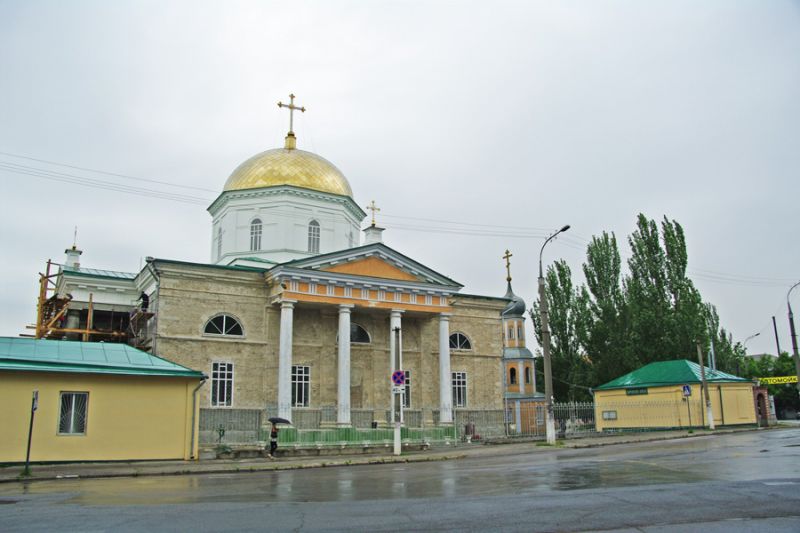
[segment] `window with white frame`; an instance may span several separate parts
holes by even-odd
[[[508,338],[509,340],[513,340],[515,338],[514,333],[514,326],[512,325],[511,324],[508,328]]]
[[[309,407],[310,385],[310,367],[306,366],[292,365],[292,407]]]
[[[234,364],[231,362],[213,362],[212,366],[211,393],[211,407],[231,407],[232,403],[234,379]]]
[[[520,341],[521,340],[523,339],[523,329],[521,325],[517,325],[517,337]]]
[[[308,226],[308,252],[315,253],[315,254],[319,253],[320,247],[320,224],[316,220],[312,220]]]
[[[512,386],[513,385],[517,384],[517,371],[516,369],[512,367],[509,372],[509,382]]]
[[[241,325],[236,319],[229,315],[221,314],[210,319],[206,324],[204,328],[204,334],[224,336],[243,336],[243,329]]]
[[[250,229],[250,251],[257,251],[261,250],[262,227],[262,223],[261,219],[257,218],[251,222]]]
[[[466,372],[452,372],[452,385],[453,407],[466,407],[467,403],[467,376]]]
[[[405,381],[404,388],[403,407],[405,408],[411,408],[411,375],[410,371],[406,370],[405,373]]]
[[[61,392],[60,397],[60,412],[58,433],[61,435],[85,435],[88,407],[88,392]]]
[[[450,335],[449,340],[449,345],[451,349],[460,350],[470,350],[472,349],[470,340],[463,333],[457,332]]]
[[[527,384],[531,384],[531,368],[526,366],[525,369],[525,383]]]

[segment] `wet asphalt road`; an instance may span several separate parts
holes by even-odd
[[[532,447],[532,453],[505,454],[500,446],[493,455],[452,461],[215,475],[59,481],[0,485],[0,531],[144,531],[230,531],[253,530],[286,531],[350,530],[373,531],[419,531],[442,530],[475,531],[585,531],[589,530],[672,531],[800,531],[800,428],[583,449],[546,451]]]

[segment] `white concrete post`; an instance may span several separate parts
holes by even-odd
[[[440,424],[453,424],[452,399],[452,388],[449,339],[449,324],[450,314],[440,313],[439,332],[439,362],[440,384]]]
[[[292,355],[293,331],[293,311],[296,301],[292,300],[282,300],[281,307],[279,349],[278,390],[278,416],[291,420],[292,413],[291,398],[291,377]]]
[[[337,424],[341,426],[348,426],[351,424],[350,401],[350,350],[351,346],[350,342],[351,314],[352,305],[339,305],[338,348],[338,395]]]
[[[395,347],[396,336],[394,330],[396,328],[402,328],[401,321],[402,310],[392,309],[390,315],[389,348],[389,372],[385,377],[387,386],[391,386],[391,376],[394,371],[399,369],[402,365],[402,360],[399,361],[396,366],[394,359],[396,355],[396,345]],[[396,415],[395,410],[394,394],[390,394],[392,421],[393,423]],[[401,329],[400,338],[400,347],[401,353],[400,357],[402,358],[402,329]]]

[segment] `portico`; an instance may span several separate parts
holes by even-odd
[[[321,317],[336,318],[336,338],[318,339],[323,346],[335,345],[336,373],[318,377],[319,381],[336,378],[336,425],[351,426],[351,406],[354,393],[361,396],[356,399],[360,407],[369,402],[376,408],[392,409],[390,376],[394,370],[415,368],[410,377],[419,389],[415,396],[416,401],[439,411],[439,424],[444,425],[453,424],[449,328],[451,312],[449,298],[460,288],[458,284],[409,260],[381,243],[374,243],[357,249],[345,250],[347,258],[321,256],[274,269],[268,281],[273,305],[280,308],[280,337],[278,379],[278,400],[279,416],[291,419],[293,408],[303,406],[292,395],[292,365],[297,362],[293,355],[295,312],[300,309],[318,312]],[[369,362],[371,382],[366,390],[355,391],[352,386],[352,355],[351,330],[354,315],[368,318],[369,323],[377,325],[369,333],[372,345],[369,356],[380,359]],[[406,366],[404,359],[405,318],[416,340],[412,348],[414,355]],[[419,337],[435,331],[434,345],[438,347],[438,354],[423,354],[419,348]],[[422,384],[435,379],[436,397],[425,398]],[[399,368],[394,356],[398,340],[400,344]],[[399,337],[394,334],[396,327],[401,331]],[[327,399],[321,391],[319,401]]]

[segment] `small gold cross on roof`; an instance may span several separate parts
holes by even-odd
[[[381,209],[377,207],[375,202],[373,199],[370,204],[365,208],[372,211],[372,221],[371,225],[374,226],[376,225],[376,221],[375,216],[376,212],[377,212],[381,211]]]
[[[511,254],[509,250],[505,250],[505,254],[502,258],[506,260],[507,277],[507,281],[510,282],[512,278],[511,279],[510,268],[510,258],[514,255],[512,254]]]
[[[290,94],[290,104],[283,104],[282,102],[278,102],[278,106],[281,108],[285,107],[290,110],[290,125],[289,134],[293,134],[293,111],[298,110],[301,112],[305,112],[305,107],[299,107],[294,105],[295,94]]]

